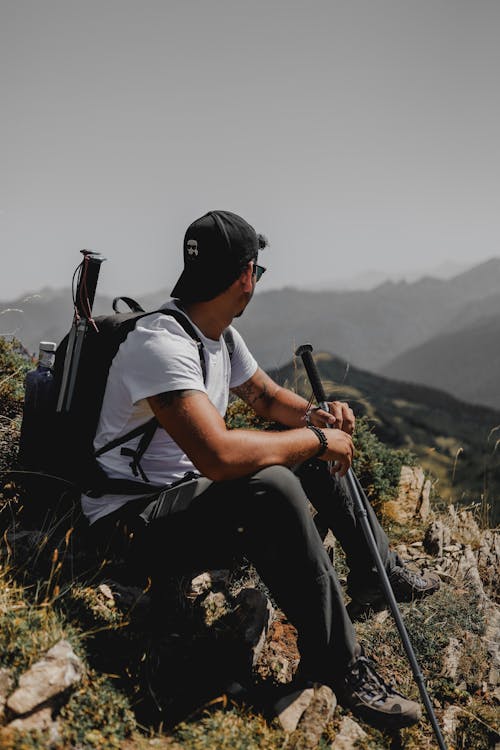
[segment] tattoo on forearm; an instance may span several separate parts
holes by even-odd
[[[245,383],[240,386],[233,389],[235,394],[251,406],[255,406],[260,399],[268,407],[272,402],[275,396],[270,393],[266,383],[262,383],[261,385]]]
[[[155,400],[160,408],[172,406],[175,400],[185,398],[190,395],[197,392],[195,389],[185,389],[181,390],[176,390],[162,393],[155,396]]]

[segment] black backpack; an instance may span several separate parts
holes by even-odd
[[[40,427],[38,435],[24,436],[24,443],[35,443],[28,462],[24,461],[22,468],[59,477],[76,485],[82,492],[97,497],[106,493],[135,494],[154,491],[156,487],[150,483],[141,466],[141,460],[159,425],[155,417],[140,426],[94,451],[93,443],[98,423],[110,367],[119,348],[141,318],[156,312],[174,317],[192,339],[197,343],[204,381],[207,377],[202,342],[188,318],[180,310],[166,309],[146,312],[132,299],[124,297],[115,299],[113,303],[115,314],[95,317],[95,326],[88,325],[82,347],[70,412],[57,412],[56,405],[62,379],[67,345],[70,334],[68,333],[57,348],[49,398],[49,410],[32,421]],[[135,450],[124,446],[120,452],[130,458],[131,479],[110,479],[99,465],[97,458],[115,447],[125,444],[137,436],[142,436]],[[235,344],[228,328],[223,334],[231,358]],[[133,312],[117,312],[117,302],[122,299],[128,304]]]

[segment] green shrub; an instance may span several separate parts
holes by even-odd
[[[15,416],[20,413],[20,409],[24,393],[24,379],[27,372],[33,368],[33,363],[23,352],[21,345],[17,341],[10,342],[0,336],[0,412],[3,417],[8,416]]]
[[[24,379],[26,374],[33,366],[31,361],[22,355],[20,345],[15,342],[9,342],[4,338],[0,336],[0,471],[10,470],[16,458],[22,409],[22,402],[24,395]]]
[[[374,433],[367,419],[363,417],[357,420],[354,438],[354,442],[356,451],[353,466],[354,470],[370,501],[375,504],[392,499],[397,496],[399,481],[402,465],[415,465],[416,458],[410,451],[400,449],[396,450],[390,448],[379,440]]]

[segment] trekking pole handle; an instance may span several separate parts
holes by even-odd
[[[327,402],[325,393],[318,371],[316,364],[312,356],[313,348],[311,344],[307,343],[298,347],[295,353],[296,356],[300,356],[302,360],[313,390],[314,395],[320,407],[325,408]],[[327,407],[325,411],[329,411]]]

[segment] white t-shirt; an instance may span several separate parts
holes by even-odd
[[[206,382],[204,382],[197,344],[172,316],[153,313],[140,319],[118,350],[110,369],[94,444],[96,450],[116,438],[147,422],[154,416],[146,398],[165,392],[184,389],[198,390],[206,394],[219,413],[224,417],[228,404],[229,390],[242,384],[256,372],[257,364],[238,332],[233,327],[234,351],[230,360],[226,344],[222,336],[217,341],[208,338],[191,322],[203,344],[203,353],[206,365]],[[186,472],[197,471],[191,461],[161,426],[156,432],[140,463],[151,484],[163,486],[182,478]],[[91,523],[113,511],[132,499],[130,495],[106,495],[99,498],[93,498],[83,495],[81,508]],[[135,479],[130,467],[131,457],[121,455],[123,444],[100,456],[98,460],[109,478]],[[134,449],[140,440],[140,436],[125,443],[126,447]],[[169,301],[163,309],[177,309],[174,301]]]

